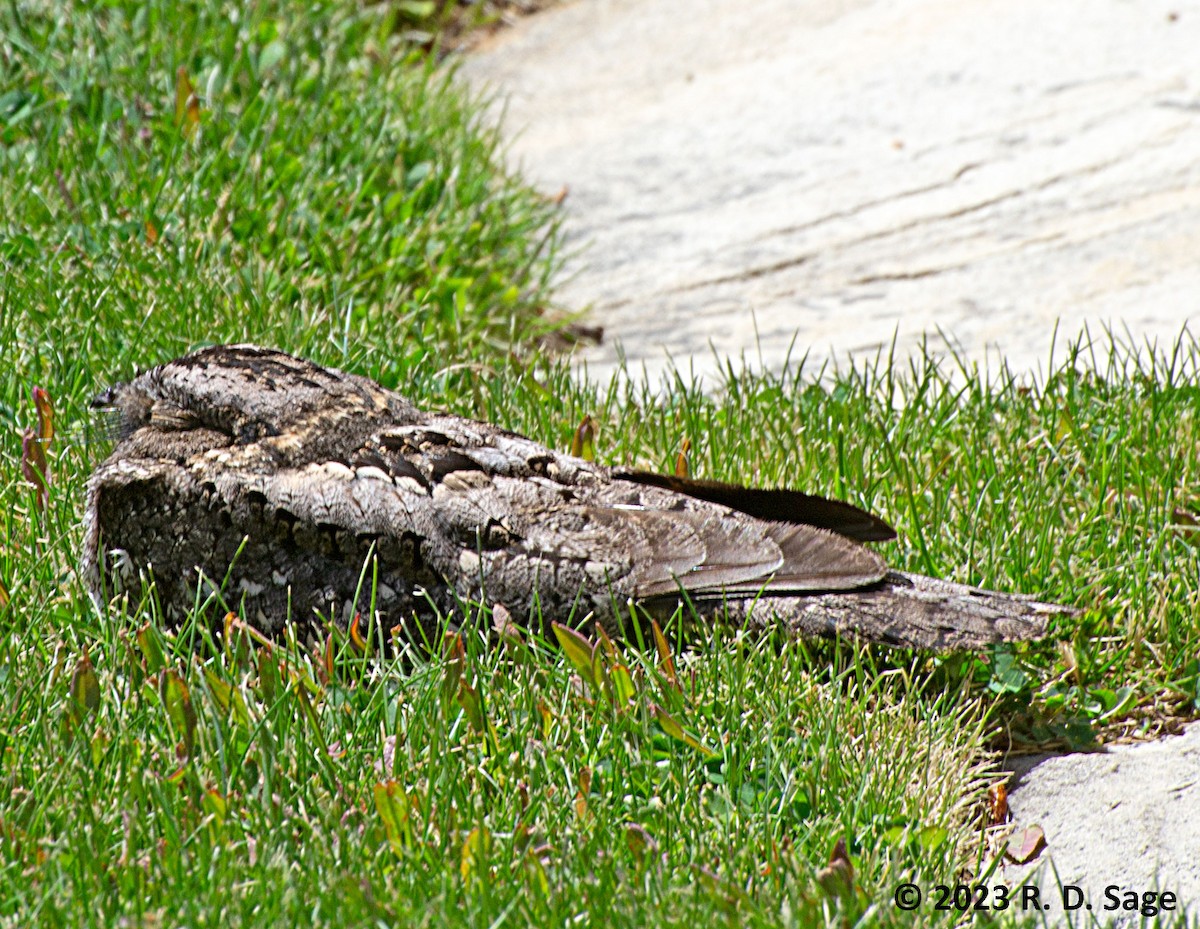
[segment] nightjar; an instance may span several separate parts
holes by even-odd
[[[1070,611],[1063,607],[893,570],[866,543],[895,537],[885,522],[851,505],[784,489],[757,489],[609,467],[563,454],[498,426],[421,409],[370,380],[251,344],[210,347],[162,365],[101,394],[95,405],[116,408],[120,440],[88,481],[83,575],[97,600],[153,593],[172,624],[206,601],[238,612],[267,635],[278,635],[289,621],[309,630],[348,623],[356,613],[410,638],[432,635],[440,617],[463,614],[463,602],[502,606],[517,625],[537,626],[550,620],[599,623],[615,635],[648,617],[670,615],[684,602],[684,614],[760,628],[777,625],[800,635],[846,635],[897,646],[960,649],[1043,636],[1049,615]]]

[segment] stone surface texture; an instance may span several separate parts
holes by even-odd
[[[566,186],[566,228],[573,253],[557,295],[568,308],[592,308],[589,321],[606,327],[606,341],[585,358],[593,375],[609,373],[621,347],[634,364],[661,370],[667,356],[711,371],[716,353],[779,365],[789,351],[840,360],[897,342],[903,352],[928,335],[930,347],[958,346],[971,361],[1006,359],[1014,369],[1045,368],[1056,332],[1059,347],[1087,327],[1171,343],[1200,300],[1200,4],[1191,0],[1059,0],[1050,4],[1025,0],[572,0],[503,32],[462,64],[463,77],[498,96],[516,165],[550,195]]]
[[[1112,920],[1118,926],[1143,926],[1139,913],[1113,909],[1105,888],[1117,886],[1116,897],[1124,904],[1129,891],[1173,893],[1193,917],[1200,912],[1200,724],[1192,724],[1183,735],[1148,743],[1113,746],[1103,753],[1042,756],[1023,760],[1017,767],[1018,785],[1009,798],[1018,835],[1025,826],[1040,825],[1046,833],[1047,850],[1036,863],[1022,867],[1008,866],[995,877],[1011,886],[1028,879],[1039,886],[1041,900],[1052,905],[1047,915],[1057,925],[1065,916],[1061,885],[1077,885],[1102,925]],[[1074,913],[1077,925],[1087,925],[1085,909]],[[1164,925],[1173,924],[1164,912]]]

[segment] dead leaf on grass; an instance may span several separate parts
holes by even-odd
[[[854,885],[854,869],[848,854],[845,839],[839,838],[831,852],[828,866],[817,873],[817,881],[828,896],[836,898],[847,898],[853,895]]]

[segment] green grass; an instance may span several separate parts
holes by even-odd
[[[0,13],[0,578],[10,602],[0,608],[0,926],[535,925],[908,925],[889,897],[898,881],[947,882],[979,861],[983,790],[996,779],[994,750],[1154,733],[1200,710],[1200,447],[1196,345],[1153,357],[1124,350],[1100,364],[1081,351],[1039,385],[1001,375],[988,382],[947,362],[753,374],[731,366],[722,385],[581,382],[535,347],[556,322],[546,310],[556,242],[552,209],[502,170],[495,138],[477,123],[475,106],[406,49],[401,9],[262,3],[252,8],[196,3],[9,4]],[[893,564],[1076,605],[1045,642],[949,658],[670,625],[672,669],[652,642],[600,647],[596,673],[550,642],[488,646],[477,631],[463,635],[463,652],[368,660],[339,635],[320,648],[163,632],[147,610],[127,616],[96,609],[75,577],[83,480],[108,447],[87,406],[104,385],[203,343],[239,339],[269,343],[376,377],[425,404],[494,420],[565,450],[585,412],[597,419],[602,460],[671,470],[685,437],[697,476],[804,487],[876,509],[902,532],[884,551]],[[48,506],[42,511],[21,475],[21,431],[35,424],[33,386],[47,389],[57,408]],[[859,891],[841,901],[816,880],[836,839],[847,840]],[[924,910],[917,923],[951,925],[954,916]],[[487,610],[467,608],[482,630]]]
[[[382,10],[356,10],[349,5],[259,4],[236,16],[219,3],[114,3],[90,10],[55,4],[19,6],[6,13],[0,111],[4,182],[0,190],[0,255],[6,266],[0,329],[28,379],[47,378],[52,361],[69,360],[72,370],[58,374],[81,386],[99,372],[178,352],[198,342],[254,337],[360,366],[390,367],[392,380],[429,358],[499,358],[547,329],[542,313],[554,239],[551,207],[500,171],[494,135],[479,128],[474,107],[406,50]],[[72,348],[53,359],[48,343]]]

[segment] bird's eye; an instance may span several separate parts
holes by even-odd
[[[117,402],[117,387],[109,387],[102,391],[94,397],[90,404],[91,409],[105,410],[115,407]]]

